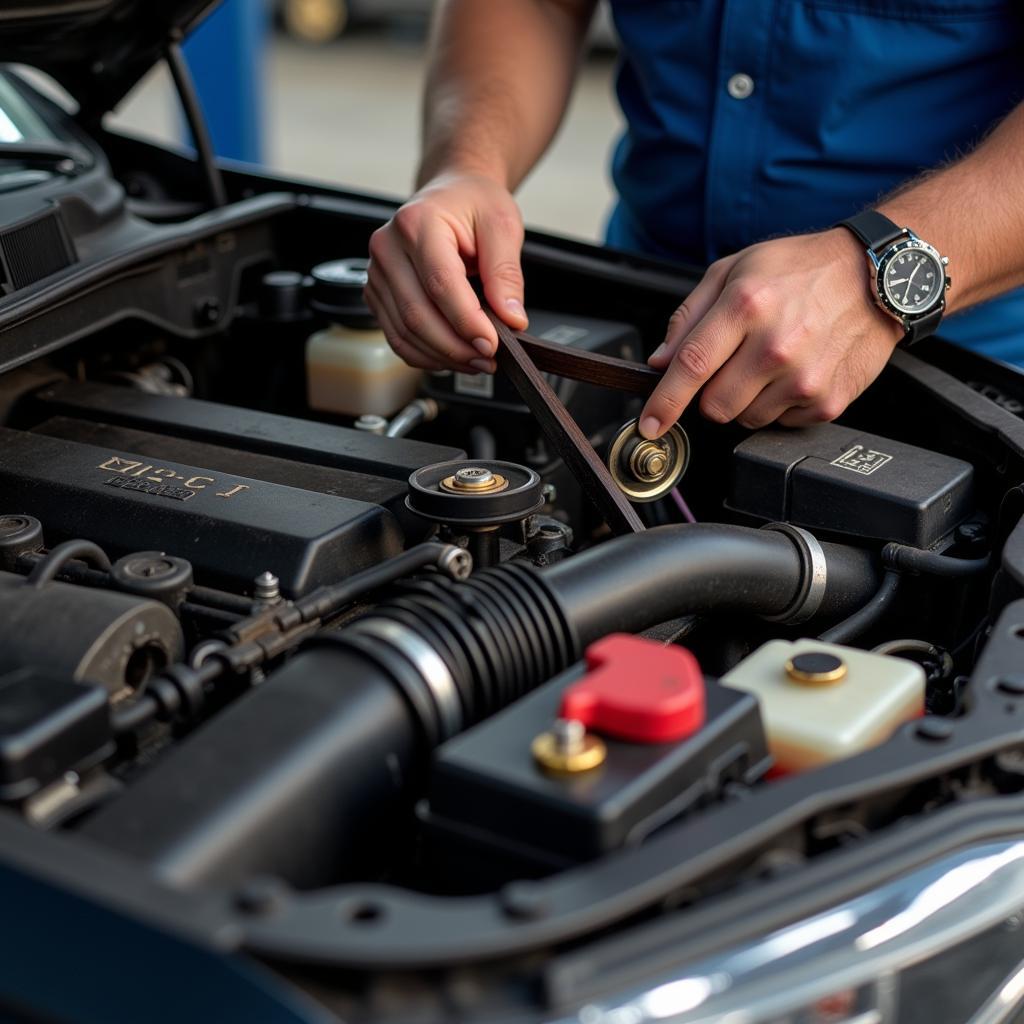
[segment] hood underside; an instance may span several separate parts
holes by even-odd
[[[141,3],[137,0],[9,0],[0,7],[0,62],[25,63],[50,74],[79,102],[84,118],[97,118],[117,104],[161,56],[168,42],[189,32],[215,4],[215,0],[162,0],[158,3]]]

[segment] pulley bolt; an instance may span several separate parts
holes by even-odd
[[[646,482],[655,482],[665,473],[669,465],[669,457],[664,445],[655,441],[646,440],[638,443],[630,456],[630,468],[637,478]]]
[[[270,571],[265,571],[256,577],[254,589],[254,598],[258,603],[271,604],[281,599],[279,578]]]
[[[495,478],[493,472],[485,467],[466,467],[456,471],[454,475],[456,484],[462,487],[484,488],[490,486]]]
[[[509,479],[483,465],[471,465],[461,467],[440,481],[440,489],[449,493],[473,495],[496,494],[509,488]]]

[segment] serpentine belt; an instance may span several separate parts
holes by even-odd
[[[538,420],[547,439],[600,511],[613,533],[625,534],[643,531],[644,525],[636,511],[615,483],[609,471],[589,441],[544,377],[545,373],[643,396],[649,395],[661,378],[661,373],[643,364],[555,344],[509,328],[485,304],[484,308],[498,333],[499,343],[496,359],[498,366],[511,380],[524,402]]]

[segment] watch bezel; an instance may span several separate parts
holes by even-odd
[[[912,323],[931,314],[937,309],[945,309],[945,292],[949,285],[949,278],[946,272],[946,262],[936,248],[908,231],[908,237],[893,243],[878,257],[871,250],[867,250],[875,268],[874,288],[877,300],[884,309],[904,323]],[[906,250],[917,250],[925,252],[934,259],[942,274],[942,285],[929,305],[912,312],[907,311],[889,297],[885,283],[885,276],[888,266],[895,257]]]

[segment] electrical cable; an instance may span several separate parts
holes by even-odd
[[[901,578],[898,571],[890,569],[885,573],[882,583],[872,598],[858,610],[819,636],[820,641],[827,643],[845,643],[862,634],[879,621],[892,604],[896,596]]]
[[[58,545],[36,563],[26,580],[28,586],[39,587],[54,579],[69,560],[76,559],[85,562],[104,572],[109,572],[111,565],[108,557],[102,549],[93,542],[82,539],[65,541]]]
[[[951,577],[961,577],[982,572],[990,565],[990,557],[962,559],[897,543],[889,543],[882,549],[882,561],[884,566],[899,571]]]
[[[696,523],[697,521],[690,508],[677,487],[671,489],[670,494],[674,503],[686,522],[692,524]]]
[[[320,588],[292,604],[266,610],[233,623],[227,630],[236,637],[235,646],[226,643],[195,668],[182,664],[172,666],[153,678],[131,703],[118,708],[113,714],[113,728],[116,735],[130,733],[157,717],[173,718],[183,709],[194,713],[201,704],[204,687],[228,670],[240,670],[265,660],[277,648],[263,636],[251,641],[243,638],[252,625],[269,616],[273,623],[270,639],[282,642],[289,631],[300,629],[339,610],[364,594],[432,565],[459,579],[465,578],[472,567],[467,552],[452,545],[426,541],[338,584]]]
[[[819,636],[820,640],[827,643],[842,643],[851,641],[875,625],[890,608],[897,594],[901,573],[910,573],[959,578],[983,572],[990,565],[990,558],[962,559],[892,542],[882,548],[881,560],[886,572],[881,585],[876,593],[863,607]]]
[[[339,583],[320,588],[280,612],[276,619],[284,629],[333,614],[363,594],[432,565],[441,568],[448,568],[458,579],[468,576],[471,565],[468,553],[453,545],[428,542],[415,546],[378,565],[358,573]]]

